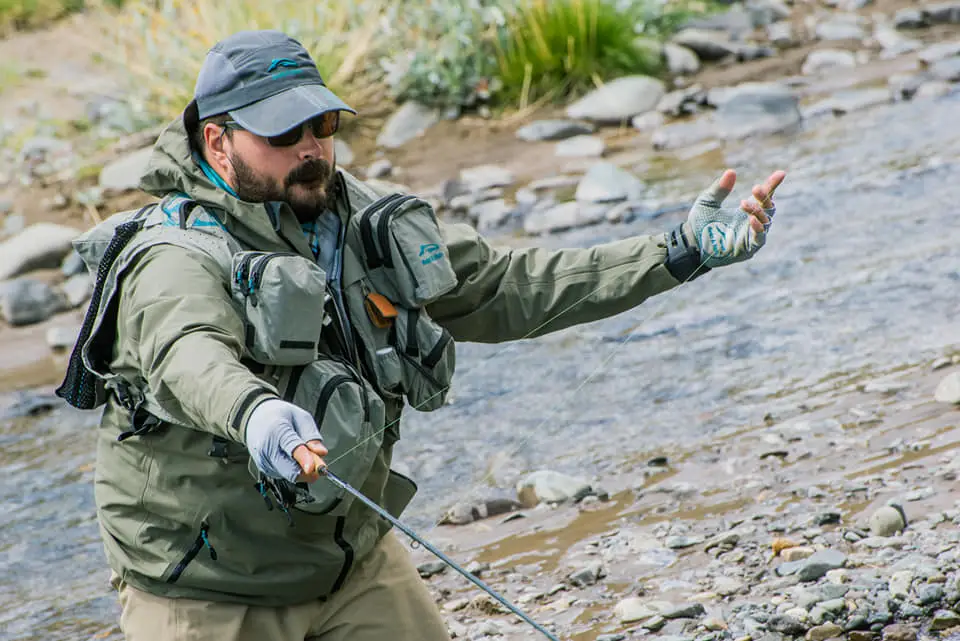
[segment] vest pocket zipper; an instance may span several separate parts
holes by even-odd
[[[208,539],[209,525],[205,519],[201,524],[200,531],[192,546],[178,563],[166,581],[168,583],[175,583],[180,577],[187,567],[195,558],[204,546],[208,548],[211,560],[217,561],[217,553]]]
[[[237,281],[245,295],[249,298],[253,306],[258,306],[258,301],[256,293],[262,280],[267,264],[274,258],[285,256],[299,256],[291,252],[272,252],[274,253],[252,254],[245,256],[238,269],[236,275]]]
[[[374,234],[373,225],[371,221],[372,216],[377,212],[388,206],[394,201],[402,197],[400,194],[395,193],[384,197],[374,203],[368,207],[361,220],[360,230],[365,253],[366,253],[368,266],[371,268],[380,267],[383,263],[374,240]]]

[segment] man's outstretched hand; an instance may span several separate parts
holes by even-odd
[[[777,170],[761,185],[755,185],[752,189],[753,201],[741,200],[739,208],[723,207],[723,202],[733,190],[736,180],[736,171],[729,169],[698,197],[688,217],[689,231],[699,248],[702,261],[710,268],[732,264],[746,260],[751,257],[765,244],[766,236],[776,211],[772,195],[785,178],[785,171]]]

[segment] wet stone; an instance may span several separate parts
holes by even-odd
[[[768,629],[785,635],[794,636],[798,636],[803,634],[807,631],[807,627],[798,619],[787,615],[773,615],[767,623]]]
[[[930,629],[935,631],[939,630],[943,630],[955,627],[960,626],[960,614],[952,610],[941,609],[935,612],[932,620],[930,624]]]
[[[928,606],[940,602],[944,596],[944,590],[942,586],[937,584],[926,584],[919,587],[916,591],[918,603],[922,606]]]
[[[430,561],[422,563],[417,567],[419,575],[423,578],[428,578],[437,575],[446,571],[447,565],[443,562],[438,560],[436,561]]]
[[[883,628],[883,641],[916,641],[917,637],[917,632],[913,627],[903,624],[894,624]]]
[[[798,569],[797,574],[798,578],[802,581],[808,582],[817,580],[824,576],[829,570],[841,568],[846,562],[846,555],[840,552],[832,550],[825,550],[815,554],[809,558],[801,562],[802,566]]]

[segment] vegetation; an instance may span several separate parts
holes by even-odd
[[[377,124],[371,115],[384,114],[398,102],[412,99],[454,114],[480,108],[521,109],[535,102],[573,98],[609,79],[626,74],[660,74],[661,66],[660,42],[674,33],[688,18],[714,9],[716,0],[357,0],[316,0],[307,3],[296,0],[85,0],[90,5],[116,7],[107,14],[97,53],[102,62],[119,66],[130,82],[130,97],[159,122],[178,115],[191,97],[198,71],[209,48],[225,36],[243,29],[273,28],[283,30],[302,42],[314,57],[328,85],[365,116],[361,120],[345,119],[345,123]],[[84,0],[0,0],[0,20],[21,14],[44,20],[84,6]]]
[[[579,94],[608,78],[637,73],[655,74],[660,72],[660,54],[639,40],[634,28],[642,15],[636,5],[620,8],[605,0],[522,0],[497,43],[497,71],[504,85],[504,99],[524,106],[529,102],[545,97]]]
[[[37,27],[70,13],[82,10],[84,6],[84,0],[0,0],[0,35],[17,30]]]

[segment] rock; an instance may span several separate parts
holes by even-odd
[[[596,641],[623,641],[627,638],[625,634],[619,633],[615,633],[611,634],[602,634],[596,637]]]
[[[937,584],[925,584],[916,589],[917,600],[920,606],[928,606],[940,603],[943,599],[945,594],[943,587]]]
[[[44,394],[33,392],[20,392],[13,403],[6,407],[0,407],[0,420],[7,420],[17,418],[41,416],[54,409],[65,405],[65,401],[52,394]]]
[[[824,576],[829,570],[841,568],[847,561],[846,555],[838,551],[832,550],[825,550],[816,553],[803,561],[796,574],[800,580],[806,582],[815,581]]]
[[[878,509],[869,519],[869,529],[874,536],[889,537],[901,532],[907,526],[905,516],[902,510],[892,506],[885,506]]]
[[[848,637],[849,641],[874,641],[876,637],[876,632],[853,629],[848,632]],[[863,618],[864,624],[866,624],[865,618],[861,617],[859,618]]]
[[[434,561],[428,561],[420,564],[417,567],[418,572],[422,578],[429,578],[438,574],[445,572],[448,566],[442,561],[436,560]]]
[[[522,507],[519,502],[511,499],[499,498],[494,498],[475,502],[464,502],[458,503],[448,509],[438,521],[437,525],[461,525],[501,514],[512,512]]]
[[[807,630],[806,626],[799,620],[791,616],[783,614],[778,614],[771,617],[767,623],[767,627],[775,632],[790,636],[799,636],[804,634]]]
[[[801,67],[801,73],[805,75],[819,75],[831,71],[854,68],[857,65],[855,56],[852,52],[836,49],[818,49],[810,52]]]
[[[651,111],[634,117],[631,121],[632,126],[639,131],[648,131],[653,130],[663,125],[666,120],[663,114],[655,111]]]
[[[494,165],[487,164],[463,169],[459,172],[459,181],[468,193],[480,192],[497,187],[509,187],[514,183],[515,177],[510,170]]]
[[[741,139],[751,135],[772,133],[786,130],[799,124],[801,117],[798,98],[789,88],[777,83],[758,83],[748,82],[730,88],[717,108],[714,120],[723,137],[729,139]]]
[[[799,546],[786,549],[780,553],[780,557],[786,562],[794,562],[806,559],[812,556],[817,552],[813,547]]]
[[[688,122],[678,122],[665,125],[657,129],[653,134],[651,140],[654,150],[671,150],[696,144],[716,136],[711,119],[704,118]]]
[[[700,105],[705,103],[706,95],[703,89],[700,85],[694,85],[689,87],[670,92],[663,97],[656,107],[657,111],[664,114],[674,116],[678,116],[697,113]]]
[[[9,239],[0,244],[0,281],[24,274],[35,269],[59,267],[67,254],[72,248],[71,242],[82,233],[74,228],[51,223],[36,223]]]
[[[904,496],[905,500],[911,502],[924,500],[935,495],[935,490],[931,487],[924,487],[909,492]]]
[[[386,178],[393,172],[393,164],[387,158],[382,158],[373,162],[366,170],[366,177],[374,179]]]
[[[936,389],[934,397],[937,402],[952,404],[960,404],[960,372],[955,372],[950,374],[940,381]]]
[[[353,164],[355,159],[355,155],[353,151],[346,141],[339,137],[334,140],[335,158],[337,165],[347,167]]]
[[[681,605],[665,610],[660,614],[666,619],[673,619],[696,618],[702,616],[707,612],[701,603],[690,603]]]
[[[806,107],[803,112],[803,118],[808,119],[829,113],[840,115],[882,104],[890,103],[893,98],[891,91],[885,88],[866,88],[864,89],[853,89],[840,91],[827,98]],[[874,387],[871,391],[884,393]],[[863,391],[867,391],[871,384],[868,384]]]
[[[80,333],[80,326],[75,326],[71,327],[50,327],[46,333],[46,341],[49,347],[54,350],[63,349],[72,349]]]
[[[513,217],[514,212],[514,208],[503,199],[496,199],[479,203],[470,208],[468,214],[473,221],[477,229],[481,231],[488,231],[499,227],[503,225]]]
[[[664,612],[673,608],[673,604],[663,601],[647,601],[639,597],[630,597],[621,601],[615,606],[614,611],[615,615],[621,623],[630,623],[650,619]]]
[[[743,591],[746,586],[744,582],[732,577],[721,576],[715,579],[713,590],[722,597],[731,596],[740,592]]]
[[[679,535],[669,537],[665,542],[665,546],[669,549],[683,549],[697,545],[703,542],[702,537],[695,537]]]
[[[905,624],[893,624],[883,628],[883,641],[916,641],[917,637],[917,633],[915,629]]]
[[[922,84],[918,89],[914,97],[917,100],[930,100],[949,95],[955,91],[955,86],[944,81],[930,81]]]
[[[938,79],[948,82],[955,82],[960,81],[960,56],[948,58],[935,62],[930,68],[930,73]]]
[[[949,42],[940,42],[929,46],[920,51],[917,55],[919,60],[925,64],[930,65],[937,61],[960,55],[960,41],[951,41]]]
[[[893,17],[893,24],[895,29],[917,29],[927,26],[927,23],[922,12],[919,9],[909,8],[902,8],[896,11]]]
[[[944,630],[955,627],[960,626],[960,614],[958,614],[952,610],[941,609],[936,611],[933,616],[932,620],[930,624],[930,629],[934,631]]]
[[[953,1],[947,1],[926,5],[923,9],[924,16],[930,23],[937,24],[942,24],[946,23],[955,24],[960,23],[960,3]]]
[[[68,278],[80,273],[86,273],[86,266],[81,256],[75,250],[71,250],[63,260],[60,268],[63,275]]]
[[[882,49],[880,59],[885,60],[892,59],[910,52],[920,49],[923,45],[922,41],[906,38],[894,29],[886,26],[877,26],[874,31],[873,37],[876,42]]]
[[[792,11],[788,4],[778,0],[747,0],[746,7],[751,16],[752,24],[755,27],[762,27],[774,23],[778,24],[782,21],[788,20],[792,16]]]
[[[523,506],[529,508],[534,507],[540,503],[560,503],[568,501],[577,501],[594,492],[592,485],[587,480],[548,470],[540,470],[529,475],[518,483],[517,488],[518,499]]]
[[[422,134],[440,120],[439,113],[435,110],[414,101],[410,101],[403,104],[386,122],[376,141],[377,145],[388,148],[398,148]]]
[[[888,583],[888,590],[891,596],[897,598],[905,598],[909,596],[912,583],[914,579],[914,572],[907,570],[892,573]]]
[[[125,155],[109,163],[101,170],[98,183],[101,189],[116,192],[123,192],[138,189],[141,177],[146,169],[153,152],[153,146],[146,147]]]
[[[664,46],[663,50],[666,61],[667,68],[670,73],[676,75],[692,75],[697,73],[700,69],[700,62],[695,52],[690,48],[673,43],[668,42]]]
[[[555,144],[555,156],[562,158],[589,157],[600,157],[606,152],[606,144],[603,138],[596,136],[582,135],[569,138]]]
[[[575,193],[576,201],[590,203],[612,203],[627,200],[636,200],[641,197],[645,189],[644,183],[630,173],[611,163],[605,162],[598,162],[591,166],[578,185]]]
[[[75,308],[79,307],[89,299],[94,289],[94,283],[87,273],[82,273],[72,276],[59,287],[66,300],[69,308]]]
[[[595,204],[572,201],[535,209],[527,214],[524,220],[523,227],[526,234],[537,235],[562,231],[600,223],[605,220],[610,205],[601,203]]]
[[[568,575],[568,580],[574,585],[578,587],[585,587],[594,584],[607,575],[601,562],[594,562],[589,565]]]
[[[812,628],[807,632],[806,637],[807,641],[822,641],[843,636],[844,628],[834,623],[826,623]]]
[[[689,19],[684,23],[684,27],[716,32],[723,34],[737,40],[742,40],[744,36],[756,26],[752,16],[742,5],[735,4],[725,11],[708,13],[707,15],[699,16]]]
[[[860,41],[864,39],[866,35],[863,28],[858,23],[856,15],[846,16],[841,15],[824,22],[817,24],[815,30],[815,35],[817,39],[826,41],[847,40],[853,40]]]
[[[516,135],[518,139],[526,141],[553,141],[562,140],[576,136],[591,134],[597,129],[591,124],[568,120],[557,119],[553,120],[541,120],[532,122],[517,130]]]
[[[9,237],[18,234],[24,230],[26,226],[26,220],[24,216],[19,214],[8,214],[3,220],[3,227],[0,231],[0,237]]]
[[[788,22],[779,22],[767,26],[767,36],[771,43],[779,47],[785,48],[794,44],[795,39],[792,25]]]
[[[666,91],[663,82],[655,78],[642,75],[635,75],[618,78],[596,89],[567,107],[566,114],[569,118],[587,120],[593,122],[614,124],[629,120],[637,115],[653,110]]]
[[[711,30],[694,28],[684,28],[673,36],[670,43],[685,47],[693,51],[702,61],[713,61],[720,60],[729,56],[735,56],[739,49],[736,43],[732,42],[726,33]]]
[[[34,279],[25,277],[0,284],[0,315],[11,325],[27,325],[43,321],[66,308],[66,302],[61,295],[48,284]]]

